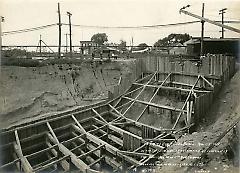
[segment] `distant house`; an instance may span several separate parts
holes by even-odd
[[[80,52],[83,54],[91,54],[95,51],[93,50],[99,46],[98,44],[91,41],[80,41]]]
[[[200,40],[198,39],[200,38],[193,38],[183,43],[184,46],[186,46],[186,52],[188,55],[192,55],[194,51],[194,43]]]
[[[133,50],[132,53],[140,53],[149,52],[150,50],[150,48],[148,47],[142,50]]]
[[[175,43],[177,44],[174,44],[172,48],[169,50],[169,54],[179,55],[184,54],[186,54],[186,49],[183,44],[179,43]]]

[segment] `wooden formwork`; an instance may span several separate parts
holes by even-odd
[[[201,119],[209,108],[214,98],[220,89],[222,84],[230,78],[234,73],[234,59],[230,57],[220,56],[209,56],[203,59],[201,67],[195,65],[196,62],[186,61],[173,61],[167,57],[158,57],[149,55],[145,58],[137,59],[134,67],[133,74],[125,78],[120,79],[112,94],[114,99],[100,103],[79,108],[19,125],[2,130],[0,134],[1,144],[0,148],[1,154],[1,163],[0,169],[3,171],[46,172],[70,171],[79,170],[82,172],[98,172],[108,168],[112,171],[125,172],[152,162],[158,160],[158,154],[162,152],[168,145],[173,143],[179,135],[175,134],[188,130],[197,122]],[[150,109],[148,108],[155,108],[161,112],[168,112],[173,117],[172,128],[160,127],[156,127],[139,122],[140,120]],[[181,103],[180,108],[155,102],[163,93],[168,95],[173,92],[175,96]],[[137,114],[136,119],[132,119],[126,116],[138,104],[142,105],[142,110]],[[151,91],[149,98],[142,100],[143,93]]]

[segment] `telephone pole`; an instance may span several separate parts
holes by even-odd
[[[1,63],[2,53],[1,49],[2,51],[2,32],[1,25],[3,21],[4,23],[4,17],[2,16],[0,16],[0,75],[1,73]]]
[[[61,18],[60,7],[60,3],[58,3],[58,12],[59,24],[58,22],[59,28],[59,38],[58,53],[58,58],[61,58],[61,25],[62,27]]]
[[[39,43],[40,49],[40,55],[42,58],[42,41],[41,36],[40,34],[40,39]]]
[[[201,20],[201,43],[200,52],[200,56],[203,56],[204,52],[204,25],[205,21],[203,20]],[[204,8],[205,4],[203,2],[202,7],[202,17],[204,17]]]
[[[224,24],[224,13],[226,13],[225,10],[226,12],[227,8],[222,8],[224,9],[219,10],[219,15],[221,15],[222,19],[222,24]],[[222,30],[220,31],[222,34],[221,38],[224,38],[224,31],[225,31],[223,27],[222,26]]]
[[[69,12],[67,12],[67,14],[69,18],[69,28],[70,42],[70,56],[72,59],[72,38],[71,25],[71,18],[72,14]]]
[[[70,35],[66,33],[65,35],[66,37],[66,53],[67,55],[68,44],[68,40],[67,36]]]

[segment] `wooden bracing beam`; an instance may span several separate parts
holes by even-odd
[[[214,88],[214,85],[210,82],[202,75],[200,75],[202,79],[206,82],[213,88]]]
[[[144,157],[149,157],[153,155],[151,154],[141,153],[133,151],[134,152],[126,151],[118,151],[120,152],[127,155],[133,156]]]
[[[108,123],[96,110],[92,108],[92,111],[103,121],[107,124]]]
[[[89,164],[93,163],[95,159],[91,156],[90,155],[90,154],[94,154],[94,152],[90,153],[84,156],[84,160],[86,160],[87,164]],[[80,148],[78,148],[77,151],[80,152],[81,155],[87,153],[85,151]],[[74,142],[71,143],[76,147],[79,146]],[[85,149],[86,149],[88,144],[86,146],[85,144]],[[88,150],[91,151],[91,149]],[[83,158],[78,158],[81,159]]]
[[[124,115],[115,108],[111,105],[109,103],[109,107],[113,110],[120,116],[122,117],[127,121],[134,123],[135,125],[140,127],[143,126],[151,128],[159,132],[168,131],[173,131],[173,129],[162,129],[147,125],[148,124],[144,124],[140,122],[138,122],[136,121],[131,119],[124,116],[122,116]]]
[[[45,165],[57,160],[59,158],[55,156],[54,157],[50,157],[52,156],[48,153],[46,154],[49,156],[47,156],[49,159],[45,161],[33,166],[33,168],[36,172],[36,169],[41,169],[41,167],[45,166]],[[54,167],[57,168],[57,163],[55,163]],[[48,167],[49,166],[45,167],[48,168]]]
[[[194,88],[197,84],[200,78],[200,75],[198,75],[198,77],[194,84],[189,92],[189,93],[186,100],[185,101],[183,106],[182,109],[183,110],[187,104],[188,101],[194,89]],[[182,114],[182,112],[180,112],[172,128],[172,129],[176,129],[175,128]]]
[[[46,169],[51,166],[57,164],[57,163],[67,159],[68,158],[70,157],[68,156],[64,156],[60,158],[51,162],[46,164],[42,166],[40,166],[34,169],[35,172],[39,172]]]
[[[162,83],[158,86],[156,91],[154,93],[152,97],[150,98],[149,103],[153,102],[152,101],[155,97],[160,89],[171,75],[171,73],[169,73]],[[149,105],[146,105],[143,110],[137,118],[136,121],[138,121],[144,113],[145,112]]]
[[[151,76],[153,74],[150,74],[146,76],[136,81],[136,82],[140,82]]]
[[[106,160],[104,161],[113,168],[119,170],[117,169],[122,170],[122,168],[121,164],[117,162],[112,158],[106,155],[102,155],[101,152],[97,150],[98,151],[93,152],[93,154],[97,157],[99,157],[99,159],[95,160],[95,161],[88,165],[90,167],[97,163],[98,162],[102,160]],[[97,147],[94,146],[90,143],[86,143],[87,149],[89,150],[93,150]]]
[[[61,143],[57,143],[57,140],[50,134],[48,134],[48,139],[49,137],[50,141],[56,144],[58,144],[59,149],[62,153],[62,154],[66,156],[70,156],[71,159],[70,159],[73,164],[79,169],[83,172],[84,172],[88,171],[86,170],[89,169],[88,165],[86,164],[81,160],[73,153],[67,148],[62,144]]]
[[[189,76],[198,78],[198,74],[189,73],[177,72],[171,72],[173,75],[185,76]],[[207,75],[205,74],[204,76],[208,79],[220,80],[220,77],[216,75],[209,75],[211,74]],[[158,72],[158,74],[168,74],[169,72]]]
[[[53,143],[58,145],[59,150],[64,154],[62,155],[69,156],[70,156],[71,160],[72,163],[79,169],[83,172],[85,172],[90,169],[88,165],[87,165],[81,160],[73,153],[67,148],[62,144],[60,143],[59,142],[53,130],[48,122],[47,123],[48,127],[51,133],[51,134],[48,133],[47,135],[51,142],[53,142]]]
[[[141,86],[131,91],[128,91],[128,90],[123,94],[120,96],[125,96],[133,93],[137,91],[138,91],[138,90],[143,88],[143,86]],[[112,106],[116,107],[117,107],[117,106],[120,102],[122,99],[123,98],[119,97],[117,102]]]
[[[127,108],[123,114],[124,116],[127,112],[132,106],[135,102],[145,89],[146,88],[146,84],[147,86],[152,80],[155,76],[157,72],[155,72],[145,85],[143,87],[136,97],[132,100],[132,102],[128,108]]]
[[[54,157],[59,158],[59,153],[57,149],[53,148],[54,145],[51,144],[47,135],[48,135],[48,133],[45,135],[47,136],[46,141],[47,146],[50,148],[51,148],[50,151]],[[62,159],[64,160],[61,160],[58,162],[65,171],[69,171],[69,168],[70,166],[66,159]],[[58,163],[56,163],[51,164],[55,167],[57,167],[57,166],[56,164]],[[48,167],[51,166],[50,164]],[[56,145],[58,145],[57,143]]]
[[[86,145],[85,141],[84,143],[81,144],[77,146],[70,150],[72,152]]]
[[[123,133],[127,134],[128,134],[128,135],[140,140],[143,140],[142,137],[140,137],[132,133],[117,127],[112,124],[108,123],[110,124],[107,124],[108,128],[113,131],[121,135],[125,134]],[[99,124],[104,125],[105,125],[105,123],[97,119],[95,119]]]
[[[94,149],[82,154],[80,156],[76,156],[80,159],[87,156],[88,155],[98,150],[99,150],[105,146],[103,145],[101,145],[99,146]]]
[[[74,121],[79,127],[80,129],[81,127],[81,130],[85,133],[87,132],[85,130],[82,126],[77,120],[73,114],[72,117],[72,118]]]
[[[90,168],[99,162],[104,159],[105,156],[102,156],[100,157],[96,160],[90,164],[89,165]]]
[[[139,165],[140,163],[136,160],[130,157],[126,156],[123,154],[117,151],[120,151],[115,147],[106,142],[91,134],[87,132],[86,134],[87,138],[88,139],[93,142],[99,146],[100,145],[105,145],[105,149],[112,154],[116,156],[122,157],[123,158],[128,162],[131,164],[135,165]],[[79,127],[78,127],[75,125],[73,125],[74,129],[78,131],[79,133],[83,133],[82,132]]]
[[[128,95],[137,91],[140,89],[141,89],[145,86],[141,86],[131,91],[129,91],[130,87],[129,89],[125,91],[126,92],[122,94],[112,101],[116,100],[118,101],[112,106],[116,107],[117,107],[117,106],[120,102],[122,99],[121,97],[125,95]],[[152,74],[149,75],[141,79],[137,80],[137,82],[140,82],[146,78],[151,76]],[[108,102],[110,103],[106,103],[109,104],[113,101]]]
[[[4,164],[0,166],[0,170],[1,170],[7,167],[20,162],[20,158],[17,158],[12,161],[8,163]]]
[[[33,170],[30,164],[24,155],[23,155],[21,146],[17,130],[13,131],[15,132],[15,138],[16,142],[14,142],[14,149],[17,155],[20,159],[21,165],[24,171],[24,172],[28,173],[33,172]]]
[[[29,158],[36,157],[36,155],[38,155],[42,153],[52,149],[57,148],[57,144],[56,144],[52,146],[44,149],[30,154],[25,156],[25,157],[29,159]]]
[[[189,89],[182,88],[167,86],[161,86],[161,89],[176,91],[190,92],[189,91],[191,90]],[[199,93],[208,93],[212,91],[206,90],[202,90],[194,89],[194,92]],[[147,85],[146,86],[146,87],[157,88],[161,85],[155,85],[149,84]],[[133,85],[137,85],[142,86],[145,84],[133,83]]]
[[[129,132],[114,126],[111,124],[108,125],[109,129],[110,129],[120,134],[121,135],[125,134],[124,133],[129,135],[130,136],[131,136],[142,141],[143,142],[145,142],[145,138],[144,140],[143,138]],[[165,148],[161,146],[156,144],[150,144],[152,143],[149,144],[152,148],[159,149],[157,150],[162,149]],[[101,120],[96,119],[97,122],[103,125],[104,125],[104,122],[99,121]]]
[[[161,105],[154,103],[144,101],[140,100],[136,100],[135,98],[135,102],[136,102],[147,105],[148,106],[150,106],[158,108],[170,110],[180,112],[186,112],[186,110],[180,109],[173,107],[169,106]],[[132,100],[133,102],[134,99],[127,97],[122,97],[129,100]]]

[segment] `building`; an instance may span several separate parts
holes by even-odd
[[[225,38],[221,39],[213,38],[204,38],[203,47],[203,53],[206,54],[210,53],[211,54],[222,54],[234,56],[239,58],[240,56],[239,57],[240,50],[239,52],[240,46],[240,39],[238,38]],[[200,54],[200,48],[201,46],[200,39],[193,39],[190,41],[188,41],[187,46],[187,54],[192,55],[199,56]]]
[[[80,41],[80,50],[81,54],[91,54],[95,51],[93,50],[96,49],[99,45],[98,44],[91,41]]]
[[[175,43],[177,44],[174,44],[172,48],[169,50],[169,54],[179,55],[186,54],[186,48],[184,47],[185,46],[180,43]]]

